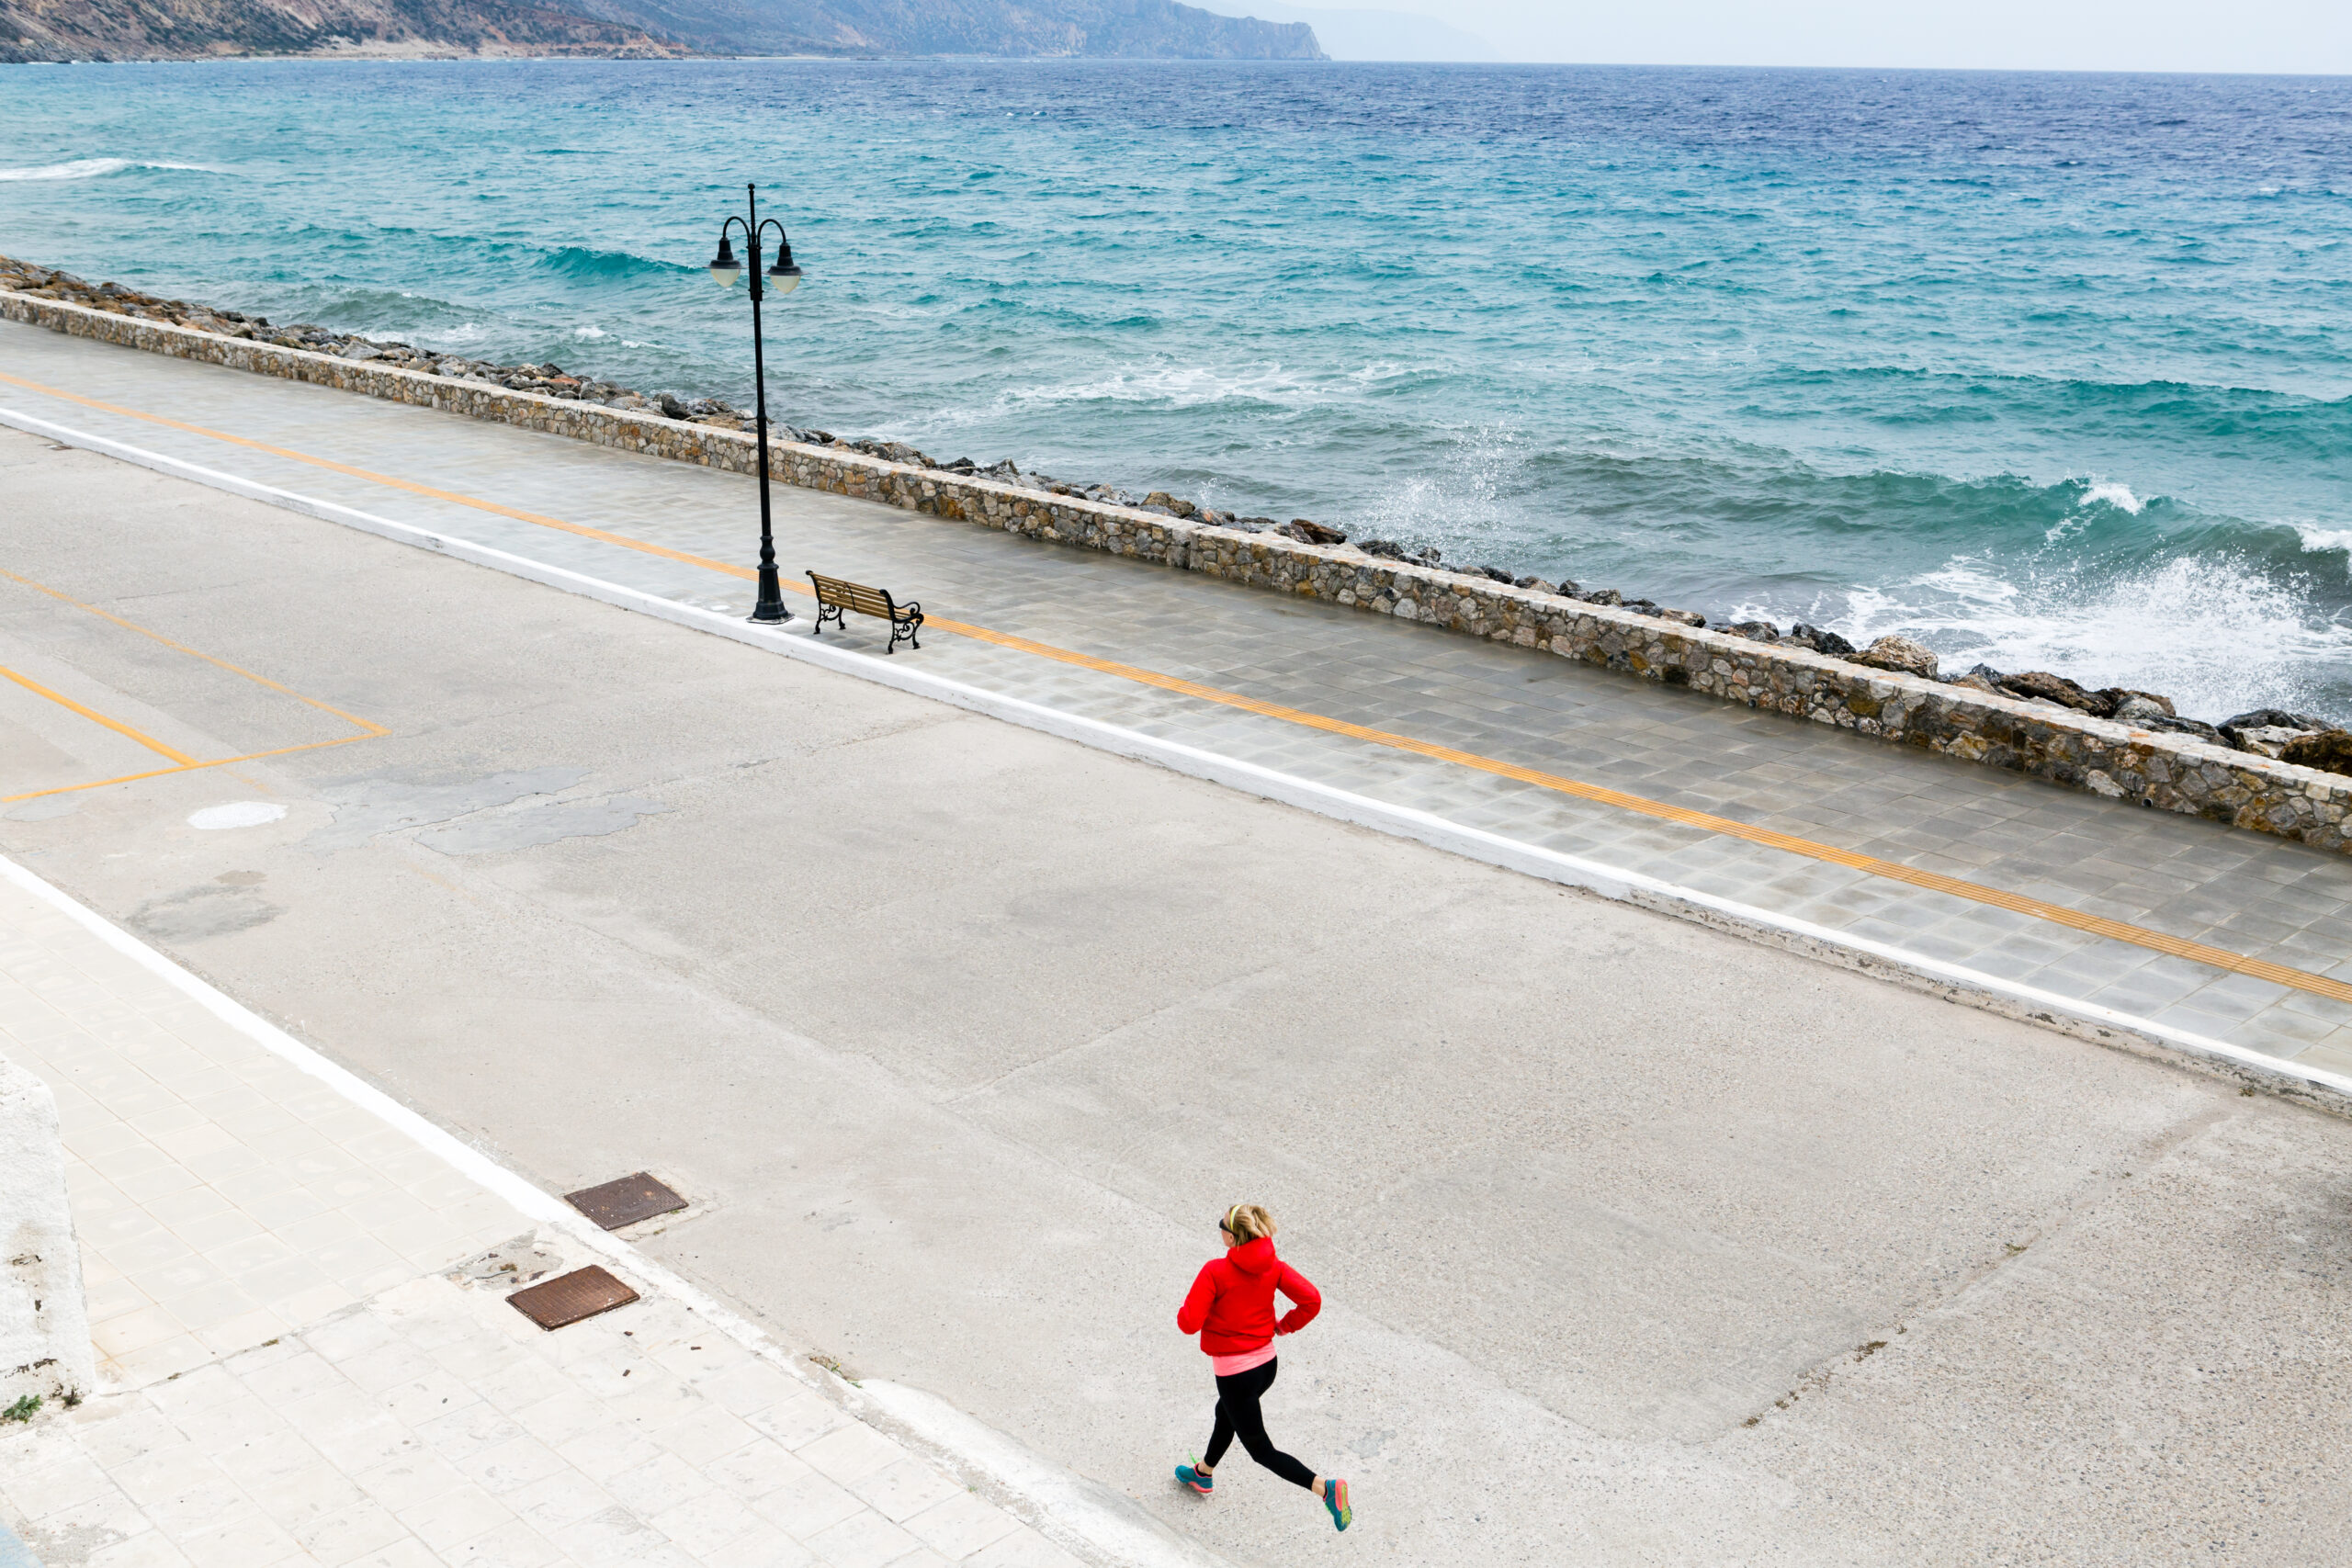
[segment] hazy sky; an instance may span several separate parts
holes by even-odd
[[[1346,5],[1413,12],[1442,19],[1486,38],[1504,59],[1536,61],[1950,67],[1963,68],[2352,73],[2352,0],[1641,0],[1630,6],[1622,0],[1291,0],[1295,6]]]

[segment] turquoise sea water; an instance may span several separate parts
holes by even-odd
[[[0,76],[0,252],[266,314],[744,401],[750,378],[747,307],[703,274],[719,218],[759,179],[810,279],[771,314],[771,408],[794,422],[1236,508],[1321,521],[1691,608],[1920,636],[1948,658],[2166,691],[2207,718],[2265,704],[2352,713],[2352,80],[1458,66],[776,62],[371,63],[345,62],[12,68]]]

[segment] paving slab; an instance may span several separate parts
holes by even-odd
[[[1238,1562],[1295,1563],[1347,1551],[1402,1563],[1968,1562],[1976,1546],[2077,1562],[2312,1562],[2352,1530],[2326,1466],[2345,1422],[2344,1123],[2265,1096],[814,667],[27,437],[1,437],[10,570],[40,585],[0,611],[0,663],[41,657],[59,694],[190,756],[309,747],[190,768],[32,693],[0,716],[39,766],[71,770],[145,750],[149,774],[0,809],[0,846],[550,1192],[648,1169],[699,1201],[640,1250],[877,1389],[932,1398],[1007,1454],[1040,1454]],[[1285,1354],[1272,1411],[1287,1446],[1357,1483],[1358,1525],[1340,1539],[1302,1497],[1242,1466],[1207,1506],[1169,1481],[1206,1424],[1204,1369],[1169,1319],[1226,1203],[1264,1200],[1330,1305]],[[1709,874],[1748,875],[1860,920],[1911,899],[1908,886],[1737,840]],[[1265,718],[1051,660],[1080,699],[1247,739]],[[1264,733],[1341,776],[1444,789],[1445,766],[1286,723]],[[1552,830],[1665,857],[1703,855],[1724,838],[1638,814],[1581,812]],[[2023,929],[2019,914],[1959,899],[1950,925],[1987,948]],[[1508,813],[1532,786],[1468,768],[1459,800]],[[660,1457],[623,1441],[572,1456],[600,1483]],[[294,718],[227,694],[262,675]],[[869,524],[938,538],[942,525],[886,513]],[[189,653],[114,654],[153,633]],[[1441,637],[1418,643],[1473,661],[1494,651]]]
[[[101,1384],[78,1404],[0,1427],[0,1563],[74,1565],[503,1564],[932,1564],[991,1560],[1077,1568],[1080,1561],[781,1368],[777,1347],[744,1340],[640,1277],[634,1303],[550,1334],[507,1301],[514,1288],[609,1259],[540,1224],[16,883],[0,879],[0,1053],[37,1072],[58,1096]]]

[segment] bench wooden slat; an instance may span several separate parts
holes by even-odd
[[[891,638],[885,653],[894,652],[898,641],[904,639],[919,650],[918,634],[924,619],[919,603],[898,604],[888,591],[811,571],[807,572],[820,605],[816,632],[820,635],[828,620],[840,626],[844,611],[853,611],[887,621],[891,628]]]

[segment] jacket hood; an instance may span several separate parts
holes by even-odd
[[[1270,1272],[1280,1265],[1272,1237],[1258,1237],[1240,1247],[1228,1249],[1226,1258],[1242,1272],[1255,1276]]]

